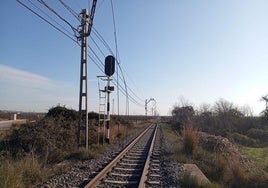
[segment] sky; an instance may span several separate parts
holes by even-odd
[[[203,104],[213,104],[220,99],[224,99],[233,103],[238,106],[249,106],[257,116],[265,107],[264,101],[260,101],[261,97],[268,94],[268,78],[267,74],[268,66],[268,0],[227,0],[223,1],[207,0],[169,0],[165,1],[155,0],[112,0],[115,19],[118,53],[117,57],[123,70],[131,94],[140,105],[130,102],[129,114],[144,115],[144,99],[155,98],[157,110],[161,115],[169,115],[174,105],[179,103],[182,97],[197,108]],[[3,0],[0,4],[0,110],[11,110],[37,112],[45,112],[52,107],[59,104],[74,109],[78,110],[80,67],[80,49],[79,45],[52,27],[15,1]],[[109,45],[115,55],[116,53],[112,10],[110,0],[98,0],[93,26],[101,35]],[[98,84],[96,76],[105,75],[89,58],[89,98],[88,105],[90,111],[98,112],[99,103]],[[44,0],[77,29],[79,22],[56,0]],[[96,34],[92,33],[89,44],[102,62],[110,52],[99,41]],[[90,9],[92,0],[64,0],[78,14],[85,8]],[[73,33],[70,27],[36,1],[20,0],[29,6],[31,1]],[[121,92],[119,107],[120,114],[126,114],[125,96]],[[117,113],[117,90],[111,94],[112,106],[112,113]],[[93,40],[100,44],[103,55],[94,44]],[[154,104],[150,101],[149,110]],[[94,56],[90,50],[90,57]]]

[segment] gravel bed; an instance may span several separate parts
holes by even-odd
[[[121,140],[107,148],[105,152],[101,155],[98,158],[84,161],[65,161],[65,163],[71,163],[71,167],[69,167],[68,172],[65,172],[60,174],[54,175],[45,182],[42,184],[35,186],[40,188],[69,187],[82,187],[86,185],[89,181],[91,179],[107,165],[123,148],[127,146],[127,144],[131,142],[139,133],[143,131],[144,130],[140,130],[135,134],[131,135],[126,138]]]
[[[139,182],[140,177],[143,171],[144,164],[147,158],[147,154],[152,138],[152,133],[154,132],[154,128],[150,128],[134,145],[123,157],[115,166],[111,171],[111,174],[117,174],[116,176],[112,175],[108,175],[103,179],[101,183],[98,187],[104,187],[102,188],[113,187],[117,187],[122,185],[124,187],[137,187]],[[122,159],[126,159],[133,158],[133,156],[136,160],[131,162],[129,161],[128,163],[124,162],[122,164]],[[131,175],[126,177],[121,175],[126,175],[124,174],[129,174]],[[127,184],[123,183],[125,182],[130,182]],[[143,165],[138,165],[138,164],[142,164]],[[139,160],[136,159],[141,159]],[[131,185],[128,184],[130,183]]]
[[[71,163],[71,167],[69,167],[68,171],[60,174],[54,175],[44,183],[37,186],[37,187],[42,188],[67,187],[82,187],[85,185],[99,172],[131,141],[143,130],[141,130],[135,134],[131,135],[123,140],[122,140],[115,144],[111,145],[111,147],[107,147],[106,151],[101,155],[98,158],[84,161],[77,161],[75,162],[71,161],[67,161],[67,163]],[[182,165],[171,161],[163,161],[161,156],[160,159],[161,171],[160,170],[161,177],[161,185],[157,187],[174,187],[179,188],[178,182],[178,177],[181,176],[183,169]],[[160,142],[159,146],[160,148],[160,156],[166,154],[163,150],[164,147],[168,147],[168,144],[166,140],[163,135],[161,126],[159,126],[160,129],[159,134]]]
[[[163,160],[163,158],[161,158],[161,178],[162,176],[161,183],[161,187],[176,188],[180,188],[179,182],[179,178],[182,176],[183,172],[183,164],[171,161]],[[166,154],[164,148],[168,148],[170,145],[170,143],[168,143],[166,138],[164,137],[162,128],[160,125],[160,140],[161,154],[162,156]]]

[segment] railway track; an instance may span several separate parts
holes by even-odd
[[[141,134],[131,143],[110,163],[100,172],[85,186],[86,188],[95,187],[153,187],[160,187],[161,183],[160,167],[161,167],[159,158],[160,156],[159,139],[156,139],[158,130],[158,125],[153,125],[149,127]]]

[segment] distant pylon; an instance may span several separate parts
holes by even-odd
[[[268,108],[268,95],[264,96],[262,98],[266,103],[266,111]]]

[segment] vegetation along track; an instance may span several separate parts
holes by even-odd
[[[160,150],[158,141],[155,145],[156,138],[156,134],[158,129],[158,125],[153,125],[149,127],[124,149],[119,155],[88,183],[85,187],[160,187],[160,165],[159,154]]]

